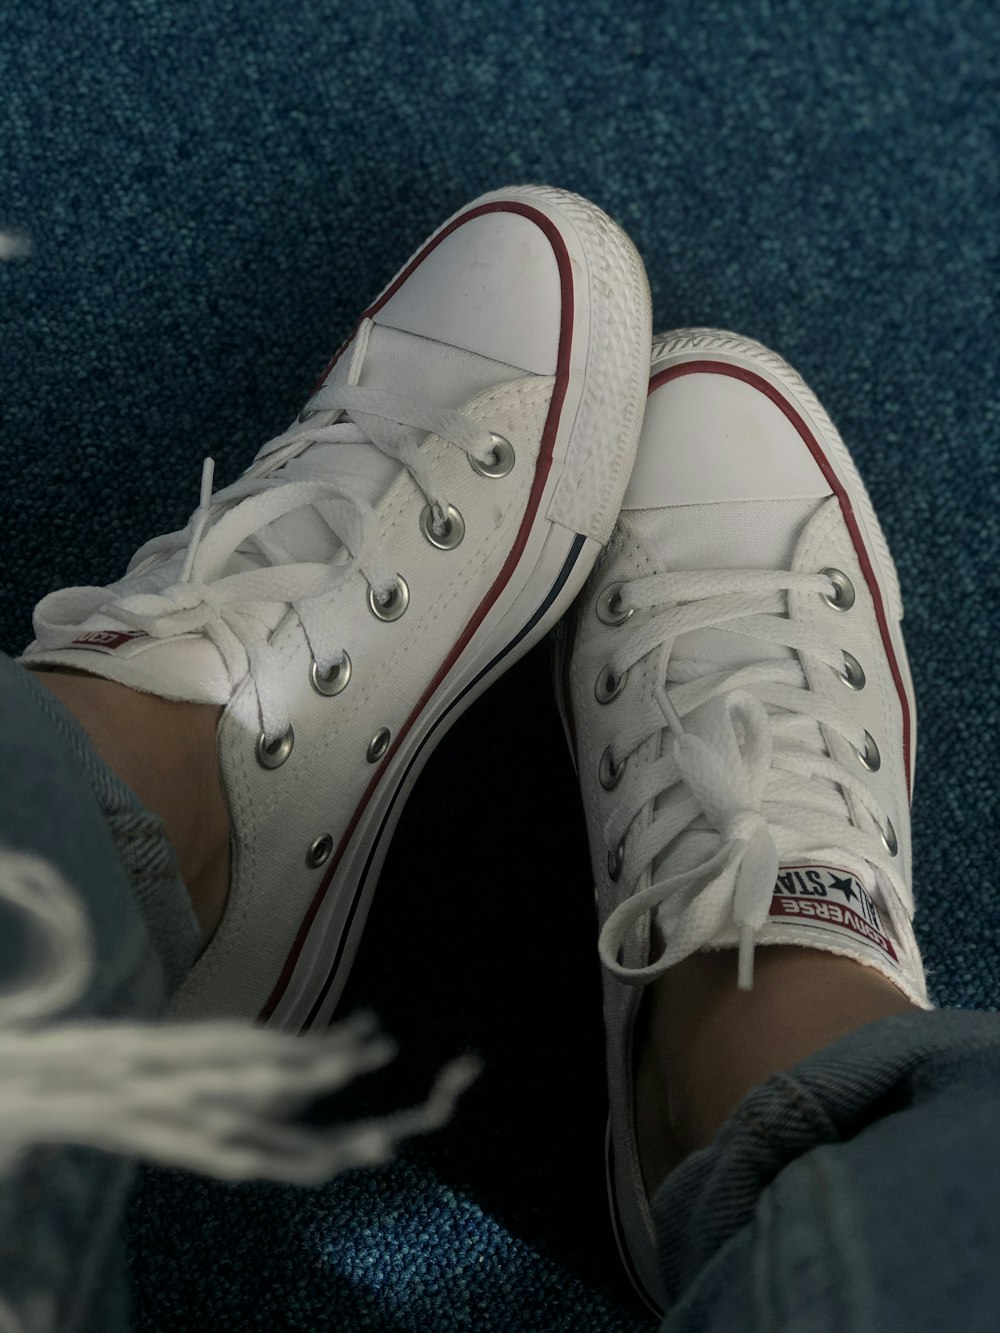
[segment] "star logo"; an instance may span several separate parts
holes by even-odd
[[[857,895],[853,885],[852,880],[848,877],[842,878],[835,875],[831,875],[831,881],[829,887],[840,891],[850,903]]]

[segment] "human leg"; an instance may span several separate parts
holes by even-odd
[[[210,939],[223,913],[228,892],[231,831],[227,806],[219,778],[217,730],[221,707],[162,698],[91,674],[62,668],[31,668],[37,679],[73,715],[106,765],[135,793],[144,808],[159,816],[176,857],[178,871],[198,920],[203,941]]]
[[[129,1300],[120,1225],[137,1158],[234,1180],[264,1178],[315,1184],[348,1167],[386,1161],[401,1138],[440,1127],[476,1070],[468,1058],[454,1061],[442,1071],[425,1105],[356,1124],[298,1124],[296,1109],[392,1059],[393,1049],[368,1021],[350,1021],[310,1038],[259,1032],[242,1023],[170,1024],[162,1021],[169,1000],[201,948],[200,930],[165,825],[102,759],[84,728],[34,674],[0,655],[0,1217],[0,1325],[22,1333],[115,1333],[128,1327]],[[149,767],[158,768],[150,734]]]
[[[618,528],[559,642],[561,697],[581,778],[597,887],[611,1096],[609,1178],[623,1256],[652,1308],[666,1304],[648,1199],[664,1175],[669,1183],[751,1089],[842,1037],[929,1008],[912,922],[909,817],[914,761],[914,700],[899,624],[902,612],[897,577],[871,505],[838,433],[808,387],[773,353],[731,333],[696,329],[656,338],[644,431]]]
[[[871,1023],[760,1084],[740,1104],[708,1146],[689,1155],[662,1183],[653,1200],[661,1290],[668,1305],[662,1333],[713,1333],[734,1328],[804,1333],[920,1331],[960,1327],[978,1333],[994,1329],[1000,1307],[1000,1213],[996,1201],[1000,1194],[1000,1015],[940,1011],[903,1014]]]
[[[201,501],[185,530],[149,543],[114,587],[62,590],[42,600],[35,612],[36,641],[21,660],[38,690],[65,704],[111,769],[162,819],[207,944],[171,1001],[184,1018],[255,1018],[279,1028],[324,1030],[338,1001],[396,813],[435,740],[473,697],[547,630],[574,596],[611,528],[634,454],[643,401],[649,326],[648,290],[641,264],[626,237],[591,204],[560,192],[524,188],[479,201],[435,235],[365,315],[296,423],[263,449],[240,481],[213,496],[211,463],[203,473]],[[270,1170],[279,1178],[322,1179],[324,1169],[382,1159],[398,1136],[439,1123],[470,1073],[458,1065],[422,1113],[365,1129],[353,1153],[281,1152],[288,1135],[243,1159],[234,1144],[195,1143],[169,1160],[238,1177]],[[309,1086],[328,1088],[337,1081],[330,1067]]]
[[[353,960],[392,829],[424,761],[461,711],[557,620],[579,590],[613,525],[637,445],[648,367],[649,293],[641,261],[627,237],[592,204],[564,192],[524,186],[476,200],[437,231],[366,311],[296,422],[263,447],[239,481],[215,493],[210,459],[203,474],[200,504],[183,530],[147,542],[114,586],[58,590],[38,604],[26,666],[72,668],[166,700],[218,709],[218,759],[232,832],[227,909],[171,1006],[180,1017],[246,1016],[285,1030],[321,1029],[334,1013]],[[53,677],[52,687],[83,694],[86,683]]]
[[[753,990],[744,993],[733,985],[733,958],[726,952],[692,954],[647,987],[637,1035],[636,1104],[638,1150],[647,1194],[651,1197],[669,1172],[691,1153],[708,1146],[743,1098],[772,1075],[788,1069],[849,1033],[889,1015],[920,1011],[884,977],[848,958],[790,946],[770,946],[757,952]]]
[[[25,671],[0,654],[0,889],[16,874],[28,893],[41,892],[36,878],[54,876],[71,887],[83,910],[91,969],[79,994],[44,1018],[45,1024],[156,1020],[197,953],[198,932],[163,825],[100,759],[73,717]],[[0,1190],[0,1297],[26,1331],[126,1328],[128,1301],[118,1224],[134,1170],[134,1161],[87,1146],[44,1141],[8,1161]],[[36,925],[4,897],[0,950],[0,984],[5,998],[33,984],[46,955]],[[0,1103],[9,1113],[13,1093],[1,1085],[12,1070],[0,1068]],[[3,1119],[4,1147],[10,1149],[7,1119]]]

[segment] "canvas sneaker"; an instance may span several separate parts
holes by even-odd
[[[913,935],[909,812],[915,756],[915,700],[900,628],[902,606],[896,572],[867,493],[837,430],[803,380],[773,352],[732,333],[694,328],[656,337],[643,434],[618,525],[573,613],[556,634],[557,689],[582,788],[596,887],[604,993],[610,1104],[608,1147],[609,1193],[622,1255],[639,1292],[655,1312],[662,1306],[652,1222],[636,1149],[633,1034],[644,985],[695,951],[732,949],[733,986],[751,987],[755,946],[788,943],[844,954],[880,971],[917,1005],[928,1007],[922,962]]]
[[[212,460],[205,461],[199,505],[183,529],[145,543],[116,584],[56,591],[38,602],[23,664],[71,666],[166,698],[222,705],[217,752],[232,823],[230,895],[222,922],[173,1002],[178,1018],[245,1017],[293,1031],[327,1025],[346,982],[394,825],[426,759],[462,711],[549,630],[576,597],[616,520],[638,444],[648,376],[650,301],[643,264],[625,233],[594,205],[571,193],[527,185],[484,195],[442,224],[368,308],[295,422],[263,447],[240,480],[212,494]]]

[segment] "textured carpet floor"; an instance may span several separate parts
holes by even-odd
[[[866,477],[900,569],[921,721],[914,827],[919,934],[940,1004],[1000,1007],[1000,919],[995,782],[1000,694],[997,366],[999,8],[989,0],[579,1],[573,3],[385,0],[379,4],[229,0],[197,7],[158,0],[47,0],[5,8],[0,36],[0,223],[29,233],[35,253],[0,269],[0,462],[3,470],[0,647],[21,650],[36,598],[55,586],[110,581],[147,536],[181,525],[196,503],[202,456],[213,453],[224,485],[291,416],[360,309],[432,227],[469,197],[508,181],[543,180],[587,193],[630,229],[649,267],[658,328],[694,323],[729,326],[773,345],[805,374],[830,409]],[[458,725],[434,756],[399,830],[348,1000],[377,1010],[404,1049],[397,1067],[354,1096],[369,1108],[419,1098],[440,1062],[460,1048],[480,1050],[488,1070],[449,1129],[409,1148],[391,1169],[348,1175],[322,1190],[233,1189],[152,1171],[144,1174],[129,1217],[138,1327],[145,1330],[637,1330],[649,1327],[619,1283],[603,1198],[601,1017],[581,816],[547,686],[545,656],[536,650]]]

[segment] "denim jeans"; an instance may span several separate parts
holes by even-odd
[[[886,1019],[865,1027],[751,1091],[709,1148],[692,1156],[665,1181],[654,1202],[663,1285],[671,1301],[663,1333],[779,1330],[783,1333],[942,1329],[995,1330],[1000,1324],[1000,1015],[933,1011]],[[106,768],[75,721],[35,677],[0,654],[0,849],[35,853],[55,866],[84,902],[99,966],[86,991],[63,1016],[149,1020],[163,1013],[169,995],[197,954],[198,930],[161,822]],[[129,1328],[129,1306],[120,1223],[134,1168],[126,1159],[82,1147],[42,1147],[29,1150],[0,1181],[0,1296],[29,1329],[113,1333]],[[11,909],[0,909],[0,987],[9,988],[23,969],[27,939]]]
[[[969,1333],[1000,1329],[1000,1014],[934,1010],[879,1019],[750,1091],[708,1149],[691,1156],[663,1183],[653,1202],[662,1285],[672,1304],[661,1333],[733,1333],[737,1330],[779,1330],[783,1333],[884,1333],[961,1329]]]
[[[83,995],[59,1016],[67,1019],[156,1018],[197,953],[198,929],[161,822],[105,767],[76,721],[31,673],[0,653],[0,852],[31,853],[50,863],[75,890],[86,911],[97,966]],[[67,1333],[113,1333],[128,1328],[128,1297],[121,1220],[134,1173],[134,1164],[118,1156],[83,1147],[43,1146],[28,1150],[0,1180],[0,1295],[28,1333],[44,1329]],[[0,904],[0,991],[13,986],[23,972],[28,943],[23,921],[10,907]]]

